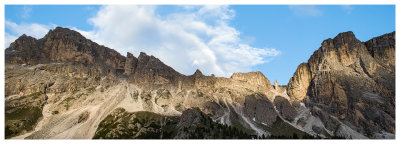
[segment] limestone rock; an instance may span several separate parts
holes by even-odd
[[[367,46],[368,51],[371,55],[373,57],[381,63],[379,64],[386,65],[393,67],[395,66],[395,54],[394,56],[395,50],[395,32],[392,32],[372,39],[365,42],[366,48]]]
[[[305,64],[301,63],[287,85],[280,85],[274,80],[274,85],[260,72],[235,73],[229,78],[210,76],[204,76],[199,69],[192,75],[187,76],[179,73],[155,57],[142,52],[137,58],[130,53],[125,57],[114,50],[97,44],[85,38],[78,32],[64,28],[57,27],[40,40],[24,35],[19,38],[5,50],[5,77],[6,123],[13,125],[6,132],[13,133],[6,137],[23,134],[16,126],[19,121],[9,121],[18,111],[13,108],[37,106],[35,101],[31,103],[23,97],[38,93],[44,94],[40,97],[40,108],[36,108],[32,111],[38,114],[32,121],[40,117],[39,113],[43,112],[43,119],[39,128],[27,138],[93,138],[94,134],[98,138],[171,138],[180,132],[176,138],[223,138],[219,132],[211,132],[207,135],[199,135],[199,131],[209,130],[218,126],[220,131],[238,128],[248,134],[257,135],[267,134],[268,130],[278,128],[280,133],[287,129],[279,129],[283,125],[292,130],[297,130],[286,121],[294,122],[304,131],[321,133],[325,136],[332,134],[344,134],[359,133],[366,136],[375,137],[381,133],[395,133],[395,32],[363,42],[359,41],[352,32],[342,33],[332,39],[326,39]],[[238,138],[231,134],[229,138]],[[279,114],[285,121],[280,120]],[[180,125],[178,119],[181,114]],[[191,109],[196,106],[200,109]],[[183,127],[189,127],[186,131]],[[123,107],[126,111],[118,108]]]
[[[280,114],[285,120],[292,121],[294,120],[297,114],[297,112],[295,108],[290,103],[287,99],[280,96],[277,96],[274,101],[274,104],[276,108],[279,112]]]
[[[133,56],[134,55],[128,52],[127,55],[127,56],[124,68],[124,74],[129,76],[130,75],[134,73],[135,71],[135,69],[137,65],[138,60],[137,58]]]
[[[348,123],[357,126],[353,128],[365,135],[372,135],[376,132],[381,131],[393,132],[394,123],[390,122],[394,115],[394,96],[395,98],[394,80],[395,76],[394,71],[394,50],[395,52],[394,32],[389,34],[374,38],[364,43],[356,39],[352,32],[339,33],[334,39],[328,39],[324,41],[319,49],[315,51],[308,61],[308,63],[304,63],[300,65],[291,79],[288,85],[288,95],[297,100],[303,100],[308,105],[312,107],[319,107],[320,111],[324,111],[325,115],[331,115],[337,118],[344,123]],[[369,113],[365,110],[372,107],[375,108],[374,111],[382,117],[385,117],[385,121],[371,118]],[[321,119],[329,129],[333,130],[339,127],[339,125],[327,125],[329,123],[326,117]]]
[[[306,96],[311,80],[311,72],[307,63],[303,63],[298,66],[298,67],[292,78],[290,80],[288,85],[287,90],[288,95],[294,98],[299,101],[303,100]]]
[[[236,73],[232,74],[231,79],[241,81],[246,82],[253,85],[259,85],[265,87],[269,89],[273,89],[273,87],[268,79],[259,71],[255,72],[243,73]]]
[[[258,122],[266,124],[264,125],[269,125],[275,122],[277,118],[277,113],[276,115],[275,110],[273,104],[266,98],[260,95],[256,94],[254,94],[246,97],[244,105],[244,112],[246,116],[252,120]]]
[[[38,63],[38,59],[40,58],[40,50],[37,44],[37,40],[34,38],[24,34],[21,36],[14,42],[10,44],[10,47],[5,50],[5,59],[6,63],[13,63],[30,64],[34,64]]]

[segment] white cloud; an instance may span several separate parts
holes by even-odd
[[[17,37],[13,35],[8,34],[10,33],[5,33],[5,48],[8,48],[11,43],[15,41],[18,37]]]
[[[343,11],[347,14],[351,14],[354,9],[354,7],[350,5],[342,5],[341,7]]]
[[[229,77],[234,72],[250,72],[252,67],[267,62],[280,53],[278,50],[270,48],[255,48],[244,42],[240,37],[240,32],[233,27],[229,25],[229,21],[234,18],[235,12],[227,6],[181,6],[181,10],[162,15],[157,13],[157,7],[153,6],[115,6],[104,6],[98,11],[96,16],[92,17],[89,21],[94,27],[92,31],[84,31],[72,27],[86,37],[98,43],[114,49],[124,55],[128,52],[133,53],[136,57],[141,52],[156,56],[162,61],[176,70],[184,74],[189,75],[193,74],[196,69],[200,69],[204,74]],[[6,29],[11,30],[10,34],[6,33],[6,44],[24,33],[40,39],[51,29],[55,27],[54,25],[26,24],[17,24],[10,21],[6,21]]]
[[[229,8],[228,6],[224,5],[204,5],[206,6],[202,6],[197,13],[202,16],[214,17],[214,18],[218,17],[223,20],[225,20],[233,18],[235,15],[235,14],[234,10],[230,9]]]
[[[5,32],[5,48],[9,47],[10,44],[14,41],[20,36],[24,34],[31,36],[37,39],[41,38],[51,29],[55,27],[55,25],[45,25],[33,23],[29,24],[17,24],[11,21],[6,20],[5,23],[5,25],[6,29],[10,32]]]
[[[85,36],[99,43],[115,49],[125,55],[128,51],[138,56],[139,52],[144,52],[155,56],[181,73],[189,75],[194,73],[195,69],[199,69],[206,74],[214,74],[218,76],[229,76],[234,72],[244,72],[251,71],[251,67],[267,62],[267,58],[270,58],[279,54],[278,50],[267,48],[255,48],[243,42],[240,37],[240,32],[233,27],[229,25],[229,21],[234,17],[235,12],[227,6],[182,6],[183,11],[160,15],[156,13],[157,7],[151,6],[117,6],[105,6],[101,8],[97,15],[89,20],[94,27],[94,31],[79,31]]]
[[[322,11],[315,6],[311,5],[290,5],[289,8],[295,15],[302,16],[320,16],[324,13]]]

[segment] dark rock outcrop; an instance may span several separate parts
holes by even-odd
[[[5,50],[5,57],[6,63],[21,63],[32,64],[36,64],[40,58],[40,52],[41,52],[37,44],[37,40],[34,38],[24,34],[18,38],[15,42],[11,43],[10,47]]]
[[[274,100],[274,104],[276,108],[279,112],[281,116],[285,119],[289,121],[293,121],[297,114],[297,112],[296,110],[287,99],[280,96],[276,96]]]
[[[127,55],[127,56],[124,68],[124,74],[129,76],[130,75],[134,73],[135,72],[135,68],[137,67],[138,60],[137,58],[133,56],[134,55],[128,52]]]
[[[266,97],[261,94],[253,94],[255,95],[246,96],[244,106],[244,112],[245,116],[251,119],[256,122],[263,123],[266,125],[269,125],[275,122],[277,118],[277,114],[276,113],[273,105]]]
[[[366,46],[368,51],[371,55],[373,57],[383,65],[385,65],[393,67],[395,66],[395,54],[394,56],[395,50],[395,32],[393,32],[377,37],[376,37],[366,42],[365,43]]]

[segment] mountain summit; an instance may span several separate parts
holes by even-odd
[[[357,131],[372,137],[376,131],[386,131],[391,133],[395,133],[395,124],[394,120],[395,112],[395,59],[394,55],[395,49],[394,42],[395,32],[387,34],[380,37],[374,38],[366,42],[362,42],[356,39],[352,32],[339,33],[334,39],[325,40],[322,45],[310,58],[308,62],[300,65],[291,79],[288,85],[288,94],[298,100],[303,101],[308,105],[314,109],[311,110],[318,114],[321,119],[328,119],[323,123],[330,125],[327,129],[334,132],[338,129],[341,123],[347,123]],[[379,54],[382,56],[374,56],[374,53]]]
[[[314,52],[307,63],[300,64],[287,86],[273,84],[260,72],[235,73],[229,78],[202,75],[200,70],[189,76],[181,74],[155,57],[141,51],[137,58],[129,52],[126,57],[114,50],[98,44],[84,37],[78,32],[65,28],[58,27],[39,40],[23,34],[5,50],[5,126],[6,138],[49,139],[59,138],[66,139],[75,138],[79,139],[104,138],[108,139],[127,138],[179,139],[194,138],[220,139],[257,138],[395,138],[395,32],[374,38],[366,42],[359,41],[352,32],[341,33],[334,38],[323,41],[320,48]]]

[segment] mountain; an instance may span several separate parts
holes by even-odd
[[[374,137],[376,132],[383,131],[391,133],[395,133],[395,34],[394,32],[378,37],[372,39],[366,42],[362,42],[357,39],[352,32],[345,32],[340,34],[333,39],[328,39],[323,42],[321,47],[311,56],[307,63],[300,64],[288,85],[288,94],[297,100],[304,101],[307,106],[311,108],[312,113],[322,120],[328,131],[335,132],[335,135],[342,135],[337,131],[343,123],[358,132],[369,137]]]
[[[261,72],[235,73],[229,78],[210,76],[204,76],[199,69],[192,75],[187,76],[179,73],[155,57],[141,52],[137,58],[131,53],[124,56],[113,50],[87,39],[77,32],[66,28],[57,27],[41,39],[37,39],[23,35],[13,42],[5,51],[5,124],[6,138],[46,139],[137,138],[174,139],[199,138],[226,138],[231,139],[248,138],[394,138],[395,128],[394,118],[395,98],[395,87],[394,32],[363,42],[358,41],[351,32],[342,33],[333,39],[325,40],[322,45],[311,57],[308,62],[300,65],[287,86],[278,85],[275,80],[274,86]]]

